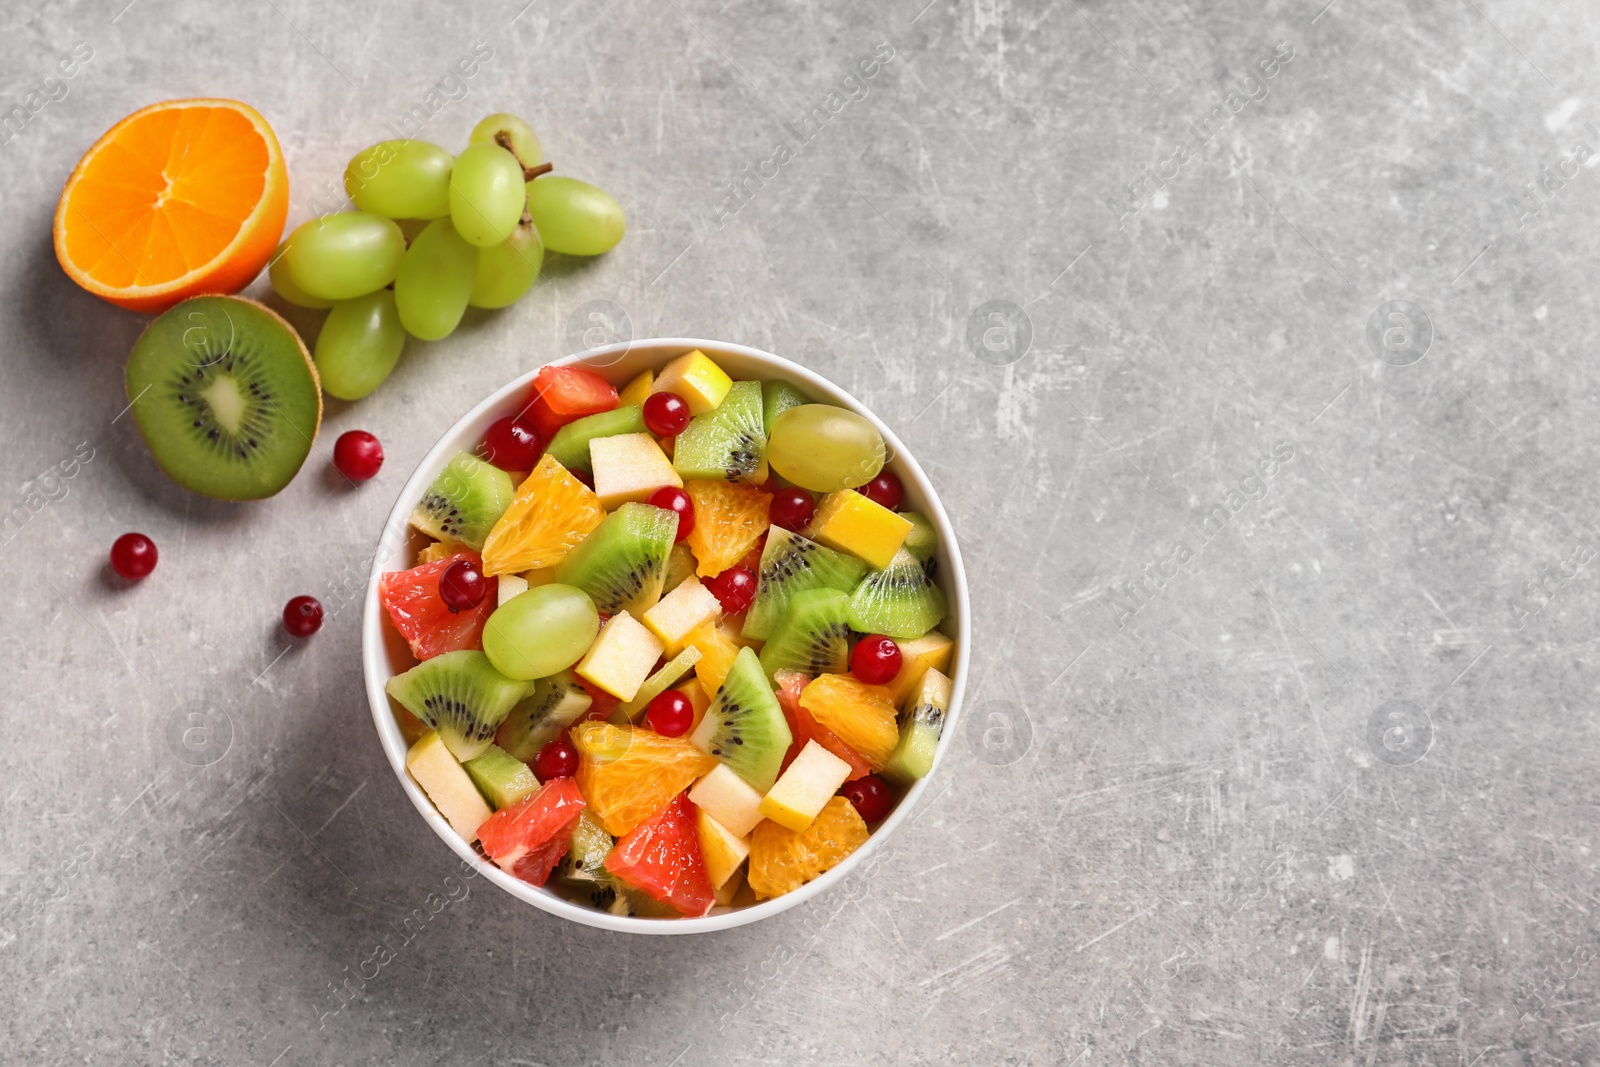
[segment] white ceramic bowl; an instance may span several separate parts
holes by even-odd
[[[405,770],[406,745],[384,686],[390,678],[414,664],[404,641],[389,624],[377,594],[381,574],[411,567],[415,541],[407,535],[407,518],[427,487],[457,451],[473,451],[493,421],[520,411],[525,403],[536,369],[503,386],[456,423],[423,459],[402,490],[375,551],[362,622],[363,665],[370,709],[383,748],[404,792],[440,838],[482,876],[518,898],[552,914],[603,929],[633,933],[684,934],[723,930],[772,916],[824,892],[843,878],[886,840],[908,816],[933,775],[914,783],[893,811],[858,850],[831,871],[790,893],[742,909],[720,909],[699,918],[655,919],[613,915],[568,900],[552,891],[516,879],[483,857],[455,832]],[[939,533],[938,579],[949,600],[950,613],[942,627],[955,638],[952,700],[938,748],[935,773],[954,737],[970,661],[970,633],[967,588],[961,558],[949,520],[926,476],[890,430],[873,413],[831,382],[785,359],[747,347],[708,340],[671,338],[628,342],[590,350],[553,361],[553,365],[582,365],[620,386],[643,370],[659,368],[674,356],[699,348],[737,379],[785,378],[814,401],[831,403],[861,413],[878,428],[890,450],[888,467],[903,481],[906,508],[928,515]]]

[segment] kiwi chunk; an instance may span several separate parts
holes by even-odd
[[[555,581],[579,588],[590,596],[599,612],[612,615],[625,610],[637,618],[660,599],[668,558],[676,538],[677,514],[641,503],[624,503],[604,519],[556,568]]]
[[[662,595],[669,593],[689,577],[695,574],[697,564],[692,552],[685,543],[680,542],[675,544],[669,554],[666,566]]]
[[[814,677],[824,673],[843,674],[848,670],[848,640],[850,629],[848,620],[849,594],[833,589],[819,588],[798,592],[792,596],[784,613],[760,652],[760,661],[769,680],[780,669],[796,670]]]
[[[928,577],[922,562],[902,547],[886,568],[871,573],[858,584],[850,596],[849,619],[851,627],[858,632],[883,634],[892,638],[911,639],[921,637],[941,621],[947,613],[946,601],[941,589]]]
[[[441,540],[457,541],[476,551],[481,551],[489,531],[512,502],[516,490],[508,473],[467,452],[459,452],[450,460],[425,493],[410,518],[410,524],[420,531]]]
[[[764,432],[770,437],[773,420],[783,411],[810,403],[803,393],[796,387],[787,381],[779,379],[771,379],[762,383],[763,407],[763,422]]]
[[[609,411],[580,418],[560,428],[547,445],[546,452],[569,470],[575,469],[592,473],[589,444],[591,440],[617,435],[646,432],[641,406],[629,405]]]
[[[463,766],[479,790],[496,810],[507,807],[531,796],[540,785],[530,767],[494,744],[490,744],[482,753],[465,762]]]
[[[683,480],[716,479],[757,484],[766,481],[768,470],[765,456],[766,440],[761,383],[754,381],[735,382],[718,408],[694,418],[676,438],[673,465]]]
[[[850,592],[870,569],[867,563],[853,556],[823,546],[789,530],[774,525],[770,527],[759,567],[757,595],[748,612],[741,632],[743,637],[753,640],[766,640],[784,613],[791,598],[797,593],[808,589],[829,588]]]
[[[514,758],[525,763],[535,760],[543,747],[590,709],[592,698],[568,669],[532,683],[532,692],[509,712],[496,734],[496,743]]]
[[[783,757],[793,739],[785,717],[756,655],[750,648],[741,648],[714,699],[690,739],[698,747],[716,757],[762,794],[769,791],[778,777]]]
[[[902,784],[924,777],[931,771],[938,744],[950,704],[953,686],[951,679],[938,670],[929,668],[913,693],[901,721],[899,741],[883,767],[883,775]]]
[[[936,567],[936,555],[939,543],[937,533],[932,523],[926,516],[916,512],[903,512],[902,517],[911,521],[913,525],[902,546],[904,550],[923,563],[925,572],[930,579],[934,576]]]
[[[134,419],[156,463],[176,483],[195,492],[225,500],[261,499],[281,491],[301,468],[319,428],[322,408],[319,380],[309,354],[294,330],[273,311],[253,301],[229,296],[205,296],[183,301],[156,318],[135,343],[126,367],[125,385]]]
[[[483,753],[515,704],[527,694],[530,684],[505,677],[496,670],[482,651],[462,650],[438,655],[389,680],[386,687],[389,695],[439,734],[453,755],[463,763]]]
[[[597,885],[609,882],[612,877],[604,868],[604,861],[615,841],[589,809],[585,807],[572,831],[568,852],[563,858],[557,876],[568,882]]]

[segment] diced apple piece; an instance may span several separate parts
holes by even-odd
[[[647,433],[634,433],[592,439],[589,444],[595,491],[603,507],[610,512],[626,502],[644,503],[657,489],[668,486],[682,487],[682,479],[653,437]]]
[[[707,874],[714,890],[726,884],[749,855],[750,847],[748,840],[733,833],[702,809],[697,809],[697,829]]]
[[[689,407],[691,415],[697,416],[713,410],[720,405],[732,387],[732,379],[702,352],[695,350],[674,359],[666,365],[655,379],[651,392],[673,392],[682,398]]]
[[[853,490],[846,489],[828,494],[819,504],[807,535],[825,546],[855,555],[880,570],[887,567],[901,547],[914,525],[911,521]]]
[[[626,611],[619,611],[601,628],[595,641],[576,668],[576,673],[593,684],[621,700],[631,700],[655,666],[664,651],[661,641]]]
[[[429,730],[409,750],[406,761],[407,770],[454,829],[470,843],[477,841],[477,828],[494,814],[467,772],[448,749],[437,731]]]
[[[689,800],[738,837],[745,837],[764,818],[759,809],[763,796],[726,765],[719,762],[716,767],[699,779],[688,793]]]
[[[642,621],[664,643],[668,655],[677,655],[683,648],[687,637],[696,627],[719,616],[721,612],[720,601],[692,575],[682,582],[642,616]]]
[[[845,782],[851,773],[851,766],[812,739],[806,745],[790,764],[760,803],[759,810],[762,815],[795,832],[801,832],[808,828],[825,805]]]
[[[520,593],[528,590],[529,584],[526,578],[515,574],[506,574],[498,576],[497,591],[497,606],[503,605]]]
[[[928,670],[946,671],[950,663],[954,646],[953,639],[936,631],[931,631],[920,638],[896,642],[902,654],[902,665],[898,673],[886,686],[890,691],[896,706],[903,708],[911,694]]]

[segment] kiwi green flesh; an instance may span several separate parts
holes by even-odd
[[[796,670],[814,677],[824,673],[841,674],[848,670],[848,641],[850,630],[848,618],[849,595],[841,591],[823,588],[802,591],[792,596],[785,611],[761,650],[759,658],[766,676],[771,680],[778,669]]]
[[[674,467],[683,479],[720,479],[730,481],[748,480],[760,469],[764,461],[766,444],[761,382],[741,381],[734,384],[716,409],[691,419],[687,427],[677,435],[674,451]]]
[[[666,564],[662,595],[669,593],[689,577],[696,573],[696,561],[687,544],[677,543],[670,552]]]
[[[782,759],[793,739],[787,721],[754,651],[742,647],[717,694],[691,738],[695,745],[720,760],[758,791],[764,793],[770,790],[780,771]]]
[[[133,417],[158,466],[179,485],[204,495],[225,500],[259,499],[273,495],[289,483],[306,460],[319,427],[322,409],[319,383],[308,352],[290,326],[264,306],[236,297],[208,296],[185,300],[155,319],[136,342],[126,366],[125,385]]]
[[[513,501],[515,488],[508,473],[469,453],[460,452],[450,460],[426,491],[410,518],[410,524],[422,532],[443,540],[454,540],[480,552],[489,531]]]
[[[485,751],[513,706],[527,694],[531,683],[512,680],[499,673],[480,650],[462,650],[438,655],[389,680],[386,687],[388,694],[439,734],[457,760],[468,761]]]
[[[881,634],[904,640],[921,637],[941,621],[947,613],[946,600],[941,590],[928,576],[921,561],[903,548],[897,553],[888,567],[870,574],[859,583],[851,594],[848,616],[851,627],[858,632]]]
[[[931,770],[948,708],[938,703],[919,703],[907,710],[902,718],[899,741],[884,766],[882,773],[891,780],[903,784],[926,776]]]
[[[625,503],[605,518],[556,568],[555,581],[580,588],[592,598],[598,611],[611,615],[626,609],[636,617],[659,601],[668,559],[676,535],[677,517],[673,512],[640,503]]]
[[[767,640],[795,594],[808,589],[829,588],[850,592],[869,571],[868,565],[856,557],[830,549],[781,527],[771,525],[759,568],[757,592],[742,629],[742,637],[753,640]]]
[[[589,443],[594,439],[626,434],[647,432],[639,405],[628,405],[609,411],[583,417],[560,428],[546,447],[546,452],[569,470],[580,470],[592,473],[591,457]]]
[[[463,765],[479,791],[497,811],[528,798],[537,789],[539,784],[530,767],[491,743],[481,754],[466,761]]]
[[[810,402],[796,387],[787,381],[779,379],[771,379],[762,383],[763,407],[763,427],[766,434],[770,436],[773,421],[781,412],[794,407],[802,406]]]
[[[531,763],[543,747],[589,710],[593,701],[569,670],[535,681],[531,694],[513,707],[498,730],[495,742],[515,759]]]
[[[559,868],[558,877],[569,882],[594,885],[606,882],[611,877],[605,870],[603,864],[614,843],[612,836],[604,830],[598,819],[585,808],[572,832],[568,851]]]

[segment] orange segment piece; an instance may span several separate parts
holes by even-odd
[[[573,728],[571,736],[580,758],[576,779],[582,794],[607,832],[619,837],[631,831],[718,763],[716,759],[692,745],[686,738],[669,738],[642,727],[616,726],[606,722],[586,721]]]
[[[868,828],[851,802],[843,796],[833,796],[807,829],[798,833],[765,819],[752,831],[749,861],[748,884],[758,899],[766,899],[784,894],[810,881],[836,866],[857,849],[869,836]]]
[[[487,535],[482,555],[486,575],[498,575],[554,566],[603,521],[606,513],[594,491],[581,483],[550,455],[546,453],[515,492],[513,502]]]
[[[746,555],[769,526],[769,494],[753,486],[717,480],[690,480],[684,487],[694,505],[695,525],[685,540],[698,562],[697,572],[702,577],[713,576],[731,567]]]
[[[228,99],[185,99],[154,104],[125,117],[89,148],[64,185],[54,218],[53,237],[58,262],[76,284],[116,305],[136,311],[160,312],[191,296],[206,293],[237,293],[253,280],[270,258],[282,233],[288,206],[288,177],[281,149],[267,121],[250,106]]]
[[[799,704],[823,727],[830,731],[868,762],[874,771],[881,770],[898,743],[897,713],[891,693],[886,687],[868,685],[849,675],[823,674],[806,686],[799,696]]]

